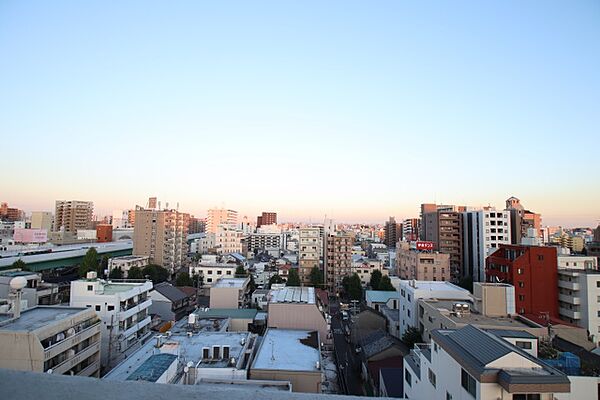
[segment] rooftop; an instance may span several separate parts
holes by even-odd
[[[166,282],[162,282],[154,286],[154,290],[161,294],[169,300],[174,303],[183,300],[188,297],[181,289],[171,284]]]
[[[396,291],[385,291],[367,290],[365,293],[365,297],[367,302],[382,303],[387,303],[391,299],[399,299],[399,293]]]
[[[287,287],[280,289],[271,291],[270,303],[295,303],[316,304],[316,300],[315,291],[314,287]]]
[[[401,285],[415,290],[430,291],[454,291],[458,293],[469,294],[469,291],[453,284],[447,281],[428,281],[406,280],[401,280]]]
[[[305,371],[316,372],[320,371],[320,349],[318,332],[314,331],[313,332],[298,330],[272,329],[268,329],[265,335],[257,354],[252,367],[254,369],[297,371]]]
[[[259,311],[256,309],[244,309],[222,308],[219,309],[215,308],[210,308],[204,309],[200,308],[194,312],[199,318],[216,317],[226,317],[234,319],[254,319]]]
[[[0,330],[5,331],[22,331],[31,332],[56,322],[69,318],[78,313],[88,310],[87,308],[52,306],[38,306],[22,311],[19,319],[12,319],[12,315],[0,315]]]
[[[247,278],[221,278],[214,283],[213,282],[212,288],[236,288],[240,289],[243,288],[247,280]]]
[[[126,379],[135,381],[140,380],[151,382],[156,382],[169,368],[177,359],[177,355],[171,354],[155,354],[150,357],[130,375]]]

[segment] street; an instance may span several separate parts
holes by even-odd
[[[338,371],[338,375],[340,378],[340,388],[345,392],[343,394],[363,396],[362,382],[360,370],[360,361],[354,352],[354,347],[346,341],[346,337],[344,333],[345,325],[349,323],[341,320],[339,313],[339,304],[332,302],[330,305],[330,313],[332,316],[331,325],[334,342],[334,346]]]

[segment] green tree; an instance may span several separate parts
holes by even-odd
[[[417,328],[410,326],[405,332],[403,335],[401,340],[411,349],[413,348],[415,344],[420,343],[422,343],[422,340],[420,332]]]
[[[103,256],[102,256],[101,260],[97,269],[97,273],[99,277],[104,276],[105,271],[109,269],[108,266],[109,261],[109,257],[105,255]]]
[[[79,267],[79,276],[85,278],[87,274],[87,272],[92,271],[97,271],[99,266],[98,259],[98,254],[95,248],[91,246],[86,253]]]
[[[285,282],[285,280],[279,275],[273,275],[269,280],[269,287],[270,287],[274,284],[280,284]]]
[[[178,287],[185,286],[193,286],[194,284],[193,280],[187,272],[183,272],[179,274],[178,274],[175,282],[175,286],[180,286]]]
[[[376,270],[371,273],[370,280],[370,286],[372,290],[378,290],[381,282],[382,275],[381,271],[377,270]]]
[[[12,268],[19,269],[23,271],[30,271],[29,267],[27,265],[22,259],[19,259],[12,264]]]
[[[385,275],[387,276],[382,276],[382,277],[377,288],[377,290],[382,291],[394,291],[396,290],[391,283],[389,276]]]
[[[110,271],[109,276],[110,279],[123,279],[124,274],[120,266],[116,268],[114,268]]]
[[[314,287],[321,287],[323,284],[324,279],[323,278],[323,272],[316,266],[311,269],[310,275],[310,279],[311,283]]]
[[[204,280],[203,276],[195,273],[193,273],[191,277],[194,284],[194,287],[201,288],[204,284]]]
[[[287,282],[287,286],[300,286],[300,280],[297,269],[292,268],[289,271]]]
[[[127,274],[127,278],[130,279],[144,279],[145,277],[143,272],[142,269],[136,266],[134,266],[130,268]]]
[[[153,264],[150,264],[142,270],[144,277],[148,276],[151,281],[156,284],[167,281],[170,275],[168,270],[161,266]]]
[[[247,273],[243,266],[239,265],[238,265],[235,272],[235,276],[238,277],[243,277],[247,276]]]
[[[360,300],[362,297],[362,284],[359,276],[355,273],[347,280],[347,290],[346,290],[348,297],[352,300]]]

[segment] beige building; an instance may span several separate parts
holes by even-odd
[[[326,240],[325,255],[325,283],[330,293],[335,293],[341,290],[343,278],[351,274],[352,257],[351,254],[353,242],[352,236],[339,233],[334,235],[328,235]]]
[[[92,228],[93,201],[79,201],[73,200],[71,201],[57,200],[55,204],[54,231],[64,230],[65,232],[72,233],[76,233],[77,230],[84,230]]]
[[[286,381],[291,383],[293,392],[314,393],[321,393],[321,383],[324,378],[323,376],[319,333],[315,331],[276,329],[268,329],[254,359],[249,372],[249,378],[253,380]]]
[[[127,277],[129,271],[132,267],[136,267],[142,269],[149,265],[149,256],[134,256],[132,255],[130,256],[113,257],[108,260],[108,265],[109,273],[114,269],[121,269],[124,273],[124,277]]]
[[[31,229],[43,229],[49,232],[52,230],[53,216],[51,212],[39,211],[33,211],[31,215]]]
[[[0,368],[50,373],[58,375],[74,375],[99,377],[100,369],[100,333],[101,323],[95,312],[89,308],[64,307],[52,306],[37,306],[23,311],[18,318],[9,318],[0,315]]]
[[[210,289],[210,308],[244,308],[249,303],[250,299],[249,289],[250,277],[244,278],[221,278],[214,283]]]
[[[136,212],[136,219],[133,242],[134,242],[133,255],[140,256],[148,256],[150,264],[158,264],[168,269],[172,272],[186,264],[188,249],[187,239],[189,220],[189,214],[180,212],[175,210],[154,210],[138,209]]]
[[[365,257],[359,256],[353,256],[352,259],[351,270],[351,274],[356,273],[359,277],[361,281],[362,286],[365,287],[370,283],[371,275],[376,270],[381,272],[382,276],[388,276],[388,269],[383,267],[383,262],[379,259],[370,259]]]
[[[409,280],[413,279],[427,281],[450,281],[451,276],[450,265],[450,255],[437,252],[427,252],[411,249],[409,242],[399,242],[397,247],[396,264],[397,272],[401,279]]]
[[[221,254],[242,253],[242,240],[244,233],[231,226],[225,225],[221,225],[217,227],[215,235],[215,242],[214,246],[216,250],[217,254]]]
[[[208,209],[208,216],[206,222],[206,232],[211,233],[216,233],[219,226],[222,225],[228,226],[234,228],[236,227],[238,218],[238,214],[236,210],[222,209]]]
[[[315,267],[319,267],[320,256],[322,251],[322,248],[320,232],[320,228],[316,227],[308,227],[299,229],[299,256],[298,260],[299,268],[299,275],[302,284],[310,284],[310,272]]]

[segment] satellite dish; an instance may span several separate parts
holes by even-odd
[[[11,289],[18,291],[22,290],[27,284],[27,280],[23,277],[15,277],[10,281],[10,285]]]

